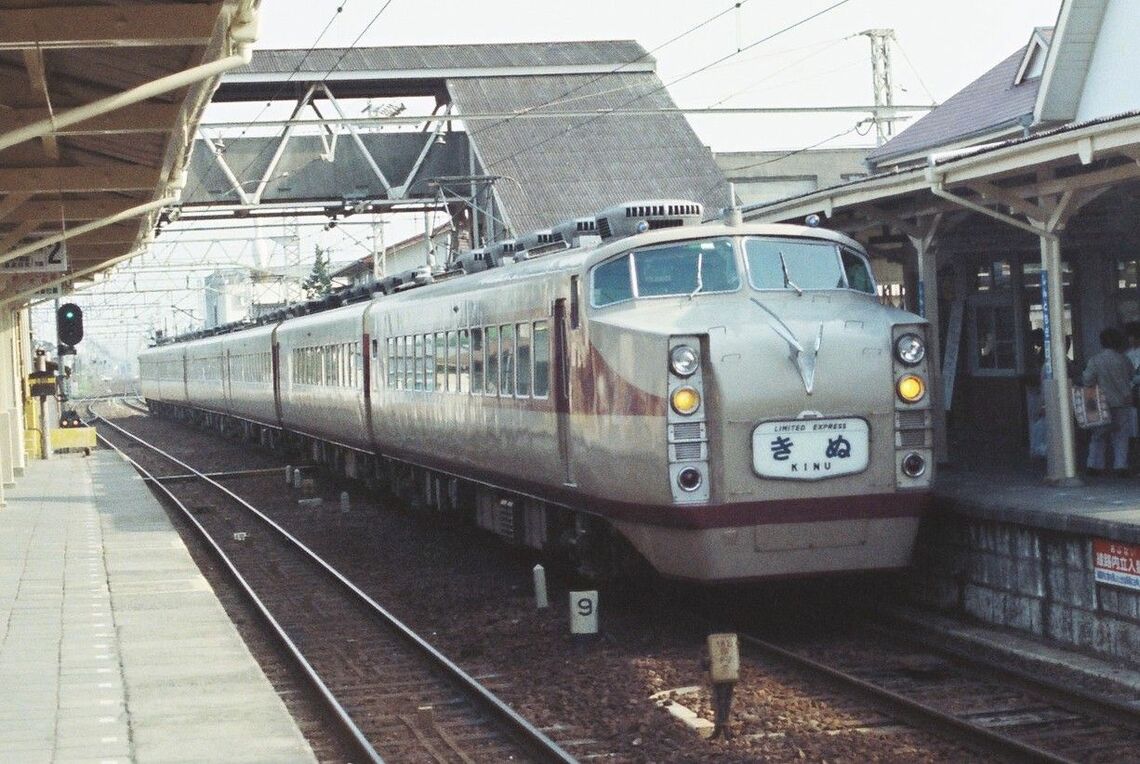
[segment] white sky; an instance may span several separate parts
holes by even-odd
[[[705,72],[668,87],[675,102],[682,107],[709,107],[732,95],[721,106],[798,106],[863,105],[872,103],[870,41],[857,33],[872,28],[895,29],[897,44],[892,52],[896,104],[928,103],[945,99],[1027,42],[1033,27],[1054,25],[1061,0],[850,0]],[[385,7],[384,0],[263,0],[259,48],[290,48],[398,45],[604,39],[635,39],[650,51],[736,4],[728,0],[585,0],[553,2],[549,0],[393,0]],[[744,0],[739,7],[682,39],[654,52],[660,77],[667,85],[718,59],[836,4],[840,0]],[[840,117],[692,117],[697,133],[716,151],[801,148],[825,139],[855,124],[861,115],[847,114]],[[854,137],[826,145],[867,143]]]
[[[894,28],[897,42],[892,51],[896,104],[915,104],[944,100],[1026,43],[1034,26],[1053,26],[1062,0],[851,0],[693,77],[685,76],[842,0],[742,0],[739,11],[732,0],[583,0],[554,2],[550,0],[393,0],[385,6],[386,0],[262,0],[259,48],[290,48],[548,41],[553,40],[636,39],[656,58],[658,74],[680,107],[734,106],[741,107],[864,105],[872,103],[870,42],[857,33],[872,28]],[[170,293],[153,291],[152,274],[116,275],[104,287],[78,293],[74,299],[85,307],[88,338],[80,352],[132,356],[152,328],[182,329],[202,312],[201,283],[205,270],[186,271],[163,265],[189,261],[225,266],[249,261],[252,247],[237,241],[212,245],[186,243],[225,235],[190,231],[166,233],[151,254],[133,263],[164,273]],[[796,149],[812,146],[873,145],[873,135],[846,134],[864,115],[848,114],[801,116],[701,116],[689,118],[699,136],[716,151]],[[365,226],[323,234],[319,225],[302,229],[301,252],[307,263],[316,244],[329,247],[335,263],[368,255],[371,230]],[[34,313],[38,337],[55,339],[50,301]],[[422,228],[422,222],[408,220],[388,226],[388,243]],[[725,10],[726,14],[677,42],[663,44]],[[207,113],[206,120],[230,118]],[[123,294],[139,289],[137,299]]]

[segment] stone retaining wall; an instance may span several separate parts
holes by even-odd
[[[941,508],[923,521],[915,554],[915,574],[909,594],[921,605],[1025,632],[1140,667],[1140,592],[1095,582],[1091,535],[1032,527],[975,517]]]

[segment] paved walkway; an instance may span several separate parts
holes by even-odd
[[[112,452],[100,450],[88,458],[69,456],[30,463],[24,477],[6,494],[7,506],[0,509],[0,762],[295,762],[315,760],[310,748],[189,555],[164,512],[132,469]]]

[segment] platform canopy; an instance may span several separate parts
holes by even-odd
[[[0,303],[13,307],[39,294],[48,294],[131,256],[145,246],[161,207],[176,201],[196,126],[222,72],[248,62],[259,0],[66,0],[0,0]]]

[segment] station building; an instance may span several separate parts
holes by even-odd
[[[1140,317],[1140,81],[1133,74],[1138,54],[1129,33],[1140,25],[1140,6],[1126,1],[1065,2],[1054,28],[1033,29],[1027,44],[866,157],[868,176],[774,201],[762,201],[745,208],[747,220],[801,222],[807,215],[820,214],[824,225],[846,231],[904,269],[908,308],[924,314],[936,327],[942,379],[936,390],[948,415],[948,437],[942,444],[944,458],[956,444],[960,454],[985,452],[988,458],[1026,455],[1027,432],[1041,388],[1049,423],[1048,480],[1061,483],[1076,479],[1080,443],[1071,421],[1067,376],[1099,349],[1099,331]],[[1042,348],[1034,348],[1035,329],[1048,329],[1048,368],[1042,376]]]

